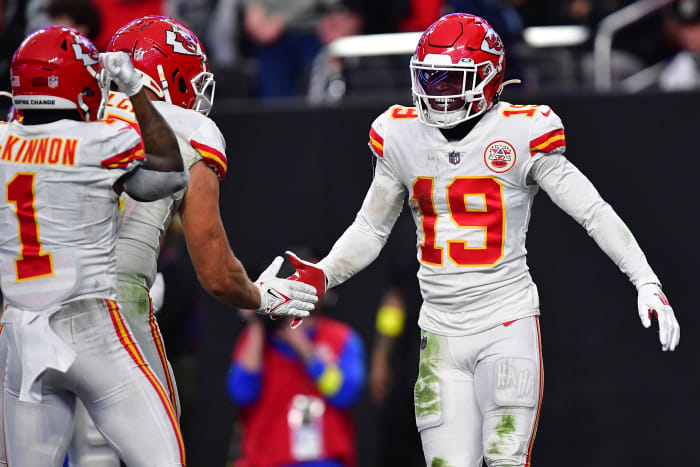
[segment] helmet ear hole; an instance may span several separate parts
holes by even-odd
[[[187,90],[186,83],[183,77],[181,75],[178,80],[178,86],[179,90],[181,93],[185,93]]]

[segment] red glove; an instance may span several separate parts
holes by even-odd
[[[294,253],[286,250],[285,255],[297,272],[286,279],[300,281],[316,288],[317,296],[320,297],[324,294],[327,288],[327,283],[324,271],[312,263],[302,260]],[[290,325],[293,328],[299,327],[303,319],[301,318],[295,318]]]
[[[320,297],[326,292],[327,283],[324,271],[312,263],[301,259],[294,253],[286,250],[285,255],[296,270],[294,274],[287,279],[292,280],[297,280],[312,286],[316,289],[318,297]]]

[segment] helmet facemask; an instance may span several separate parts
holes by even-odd
[[[215,90],[215,82],[213,73],[207,71],[199,73],[190,82],[195,95],[194,103],[192,109],[206,115],[208,115],[213,105]]]
[[[213,73],[206,71],[202,71],[190,80],[190,85],[194,94],[194,96],[185,107],[199,112],[207,116],[213,107],[215,88],[215,82]],[[140,70],[143,85],[150,90],[160,99],[168,103],[178,105],[172,101],[170,90],[170,85],[165,77],[162,65],[158,64],[157,67],[160,83],[158,84],[152,77]],[[185,81],[181,81],[179,85],[184,86]]]
[[[427,125],[442,128],[451,128],[467,120],[479,116],[491,108],[484,92],[485,87],[490,84],[499,71],[489,60],[476,64],[469,58],[463,58],[456,64],[447,63],[445,59],[449,60],[449,56],[441,55],[427,55],[425,61],[419,62],[415,56],[411,60],[410,64],[413,96],[420,120]]]
[[[96,112],[94,112],[95,120],[104,120],[110,91],[111,77],[108,71],[100,65],[98,65],[99,71],[95,70],[93,66],[88,66],[86,67],[90,75],[96,80],[98,89],[100,94],[100,100]],[[88,98],[94,96],[94,91],[86,87],[78,96],[78,106],[83,113],[85,121],[90,121],[91,110],[90,107],[83,98],[84,94]]]

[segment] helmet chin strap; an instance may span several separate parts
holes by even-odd
[[[510,80],[504,81],[499,87],[497,94],[499,95],[501,94],[504,87],[511,84],[521,84],[521,80],[519,79],[512,79]]]
[[[160,81],[163,97],[167,103],[172,103],[168,88],[169,86],[165,76],[164,71],[162,65],[158,64],[157,66],[158,76]]]
[[[83,99],[83,94],[85,94],[81,92],[78,96],[78,101],[79,107],[83,112],[85,121],[90,121],[89,110],[89,106],[85,103]]]

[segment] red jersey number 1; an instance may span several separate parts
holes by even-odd
[[[43,253],[39,237],[39,229],[36,214],[35,205],[34,183],[35,173],[18,173],[6,186],[6,202],[15,204],[15,212],[19,226],[19,238],[21,246],[20,257],[15,259],[17,282],[53,275],[53,267],[51,253]]]

